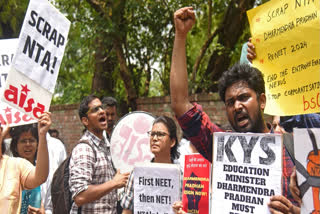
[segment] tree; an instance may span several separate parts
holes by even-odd
[[[266,2],[261,0],[180,0],[171,1],[166,0],[54,0],[56,6],[72,22],[65,54],[61,67],[55,92],[53,103],[75,103],[80,101],[83,96],[94,93],[100,96],[114,96],[119,100],[122,114],[137,108],[136,99],[144,96],[169,95],[169,75],[174,34],[173,17],[174,11],[183,6],[193,5],[197,16],[197,22],[190,34],[187,41],[187,65],[190,78],[190,91],[195,92],[213,92],[217,90],[216,83],[223,71],[240,58],[241,45],[250,37],[246,15],[246,11],[255,5]],[[0,38],[8,38],[18,34],[27,5],[28,0],[20,0],[18,5],[15,0],[9,0],[0,2]]]

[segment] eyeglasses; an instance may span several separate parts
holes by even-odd
[[[27,144],[29,141],[29,144],[33,144],[37,143],[37,140],[33,138],[29,138],[31,139],[24,139],[17,142],[20,144]]]
[[[169,134],[164,132],[158,131],[148,131],[147,133],[149,137],[155,138],[154,137],[156,136],[160,139],[167,135],[170,136]]]
[[[99,111],[101,108],[101,110],[105,110],[106,106],[107,105],[101,104],[103,105],[96,106],[89,108],[89,109],[86,114],[91,113],[95,113]]]

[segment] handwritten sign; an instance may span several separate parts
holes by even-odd
[[[183,182],[183,190],[182,194],[183,210],[188,213],[205,214],[209,214],[209,187],[211,163],[207,160],[200,154],[189,154],[185,156],[185,164]]]
[[[63,15],[46,0],[31,0],[29,4],[19,38],[18,47],[13,60],[10,72],[7,78],[7,83],[1,99],[5,102],[34,118],[38,118],[44,111],[48,111],[58,74],[64,51],[66,46],[70,23]]]
[[[131,172],[136,164],[142,163],[146,163],[150,162],[153,156],[150,150],[150,139],[146,133],[151,130],[153,122],[155,118],[151,114],[144,112],[140,111],[136,111],[128,114],[121,118],[116,125],[113,130],[110,141],[111,145],[111,156],[114,164],[117,169],[120,169],[121,172]]]
[[[219,214],[246,213],[270,213],[267,204],[271,195],[281,195],[282,157],[282,150],[281,135],[273,134],[251,134],[229,133],[214,133],[214,144],[212,186],[212,212]]]
[[[302,198],[301,213],[320,213],[320,139],[320,129],[312,128],[314,129],[294,129],[294,149],[295,153],[296,165],[297,178]]]
[[[3,40],[0,40],[0,93],[2,94],[5,87],[7,77],[10,70],[10,69],[14,54],[16,51],[18,43],[18,39],[7,39]],[[18,110],[11,107],[7,104],[3,102],[0,102],[0,120],[1,124],[6,124],[8,123],[10,127],[15,126],[32,123],[37,122],[27,115],[23,113]]]
[[[175,164],[169,164],[150,163],[142,165],[136,166],[134,169],[134,214],[174,214],[172,207],[173,202],[180,200],[180,179],[181,175],[179,165]]]
[[[256,48],[257,57],[253,62],[253,66],[258,68],[263,72],[266,85],[267,105],[264,113],[272,115],[279,115],[283,116],[319,112],[320,106],[320,95],[319,97],[320,86],[320,2],[312,0],[308,1],[300,0],[284,0],[280,1],[272,0],[262,5],[247,12],[252,36],[252,41]]]

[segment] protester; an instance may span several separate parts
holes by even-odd
[[[53,137],[59,139],[59,131],[56,129],[49,129],[49,131],[48,131],[51,137]]]
[[[86,129],[80,141],[87,141],[90,145],[82,143],[78,145],[73,149],[70,161],[69,170],[70,175],[69,182],[70,192],[75,203],[73,203],[70,213],[75,214],[80,212],[83,213],[116,213],[117,193],[117,189],[125,186],[128,179],[129,173],[121,174],[119,170],[116,172],[110,158],[110,152],[103,137],[103,130],[105,130],[107,125],[106,115],[99,98],[93,95],[89,95],[81,101],[79,109],[79,116],[82,123]],[[80,210],[77,209],[81,206]]]
[[[184,7],[174,13],[175,33],[175,37],[172,58],[170,81],[171,102],[173,111],[174,111],[181,127],[188,138],[195,146],[198,151],[207,159],[212,163],[213,132],[222,131],[218,126],[211,122],[208,115],[203,111],[201,106],[197,104],[191,104],[188,98],[188,78],[186,60],[186,42],[187,34],[195,23],[195,15],[192,7]],[[223,74],[219,81],[219,90],[220,98],[224,101],[229,122],[235,132],[268,133],[273,132],[271,125],[266,123],[263,116],[263,112],[266,104],[265,87],[263,77],[259,70],[246,64],[241,65],[236,64]],[[284,151],[283,162],[283,196],[272,196],[268,205],[271,213],[288,213],[296,211],[294,206],[291,202],[295,202],[288,190],[288,186],[293,164],[285,149]]]
[[[8,157],[7,155],[3,155],[4,152],[3,141],[4,136],[10,131],[8,125],[4,130],[0,127],[0,140],[1,144],[0,159],[0,207],[1,213],[5,213],[16,214],[20,213],[22,198],[22,190],[33,189],[45,182],[47,178],[49,170],[49,162],[46,138],[46,134],[51,124],[51,114],[47,112],[41,115],[38,122],[38,135],[37,160],[36,167],[31,162],[34,148],[23,149],[25,154],[26,159],[15,157]],[[23,141],[27,144],[34,141],[29,139]],[[38,213],[38,211],[34,212],[30,210],[28,211],[32,213]]]
[[[37,127],[32,124],[24,125],[15,127],[10,130],[10,135],[12,136],[12,140],[10,145],[10,149],[14,157],[20,157],[28,160],[31,164],[36,165],[36,156],[38,144],[38,134]],[[21,214],[27,214],[29,205],[31,209],[36,210],[40,213],[45,213],[44,207],[42,202],[41,204],[41,193],[40,186],[30,190],[22,190],[22,199]]]
[[[46,138],[47,138],[47,142],[49,158],[49,174],[47,179],[46,182],[41,185],[41,195],[42,201],[44,205],[45,211],[46,214],[51,214],[53,209],[52,205],[51,192],[51,185],[53,176],[56,170],[60,165],[66,158],[67,156],[65,147],[62,141],[56,138],[52,137],[51,137],[49,133],[47,133]]]
[[[151,162],[157,163],[174,164],[179,164],[178,160],[179,156],[178,147],[177,128],[175,123],[173,119],[169,117],[165,116],[158,116],[153,123],[152,130],[147,133],[150,137],[150,149],[154,156]],[[127,186],[126,186],[124,195],[120,203],[123,208],[123,214],[132,214],[134,209],[133,203],[134,199],[134,177],[131,172]]]
[[[102,104],[106,107],[104,109],[106,113],[107,126],[106,131],[106,137],[109,142],[110,140],[111,134],[115,125],[116,121],[118,117],[117,112],[117,102],[115,98],[111,97],[105,97],[101,100]]]

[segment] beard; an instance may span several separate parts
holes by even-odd
[[[242,112],[237,112],[239,113],[234,114],[233,123],[229,120],[229,122],[234,130],[237,132],[245,133],[247,132],[258,133],[262,133],[264,128],[264,122],[262,113],[260,108],[258,108],[258,110],[255,115],[252,116],[254,117],[250,117],[250,116],[243,108]],[[239,126],[237,121],[238,121],[237,117],[239,114],[243,115],[244,119],[246,119],[248,120],[248,124],[244,127]]]

